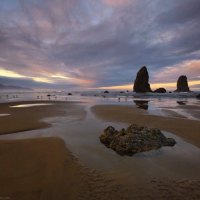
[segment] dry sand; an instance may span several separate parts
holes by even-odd
[[[135,123],[140,125],[145,126],[156,128],[170,132],[171,132],[180,136],[184,138],[184,139],[197,146],[200,147],[200,121],[194,120],[190,120],[182,118],[168,117],[149,115],[146,111],[138,109],[133,106],[129,106],[107,105],[98,105],[93,107],[92,106],[92,110],[98,118],[108,121],[120,122],[131,123]],[[178,116],[177,114],[176,117]]]

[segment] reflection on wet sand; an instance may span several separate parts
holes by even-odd
[[[134,100],[134,102],[138,108],[146,110],[148,110],[148,102],[150,101],[144,100]]]
[[[187,101],[177,101],[176,100],[177,104],[182,105],[186,105],[187,103]]]

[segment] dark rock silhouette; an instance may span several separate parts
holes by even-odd
[[[167,92],[165,88],[159,88],[155,90],[154,93],[166,93]]]
[[[177,90],[174,91],[176,92],[190,92],[190,90],[188,84],[187,77],[183,75],[179,77],[177,83]]]
[[[72,94],[73,93],[68,93],[68,96],[71,96]]]
[[[116,130],[114,127],[110,126],[105,129],[103,134],[100,137],[100,141],[107,147],[112,149],[121,155],[128,155],[130,156],[136,153],[148,151],[161,148],[163,146],[173,146],[177,143],[174,139],[170,138],[166,138],[159,129],[150,129],[146,127],[139,126],[135,124],[131,124],[127,129],[123,129],[120,131]]]
[[[108,91],[104,91],[105,94],[108,94],[110,92]]]
[[[196,97],[196,98],[200,99],[200,95],[199,93]]]
[[[138,72],[136,77],[136,81],[135,79],[133,90],[138,93],[152,92],[151,87],[150,89],[149,79],[149,75],[146,67],[144,65]]]

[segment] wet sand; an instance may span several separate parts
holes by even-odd
[[[52,125],[48,123],[41,120],[44,118],[48,118],[56,116],[63,116],[71,112],[82,117],[86,116],[85,115],[84,110],[79,106],[75,103],[71,102],[62,102],[42,101],[25,101],[21,102],[9,103],[4,103],[0,104],[0,109],[1,113],[5,113],[10,115],[0,117],[0,135],[3,134],[10,134],[10,133],[26,131],[31,130],[45,128],[46,128]],[[13,106],[27,104],[40,104],[40,103],[44,104],[48,104],[46,105],[31,107],[11,107]],[[53,105],[48,105],[50,103]]]
[[[131,199],[200,199],[200,180],[198,175],[196,179],[192,178],[177,178],[173,177],[165,178],[156,177],[140,182],[140,175],[136,177],[127,177],[127,179],[120,179],[120,174],[114,172],[110,174],[103,171],[92,170],[83,166],[79,159],[74,157],[65,146],[64,142],[60,139],[52,137],[52,138],[27,139],[19,140],[0,140],[0,198],[27,200],[36,199],[70,199],[74,200],[81,199],[86,200]],[[198,140],[194,143],[194,138],[198,138],[199,122],[185,119],[146,115],[146,111],[137,109],[133,106],[100,105],[90,108],[97,117],[106,121],[133,123],[155,127],[175,133],[185,138],[198,146]],[[30,103],[40,103],[38,102],[17,102],[19,103],[2,104],[0,109],[2,113],[7,113],[12,115],[2,117],[0,123],[4,123],[4,126],[0,127],[0,133],[5,134],[5,127],[12,123],[8,133],[13,133],[19,131],[42,128],[50,126],[50,124],[42,120],[47,117],[66,116],[70,114],[78,116],[83,120],[86,116],[86,112],[83,105],[75,103],[68,103],[50,102],[55,105],[38,107],[22,108],[10,108],[11,105]],[[151,172],[151,168],[144,171],[147,171]],[[187,132],[192,129],[191,134]],[[14,122],[19,119],[18,123]]]
[[[174,133],[183,138],[189,142],[199,147],[200,147],[200,122],[197,120],[191,120],[182,118],[178,118],[179,115],[175,114],[174,117],[169,117],[150,115],[144,110],[142,110],[138,109],[133,106],[128,106],[108,105],[99,105],[92,107],[92,110],[95,115],[99,118],[106,121],[114,122],[135,123],[144,126],[152,127],[153,128],[159,128],[159,129]]]
[[[100,199],[104,200],[111,199],[128,199],[125,197],[126,193],[119,185],[117,185],[113,180],[109,179],[102,174],[93,170],[93,171],[83,167],[65,147],[64,143],[61,139],[55,138],[41,138],[39,139],[31,139],[11,141],[0,141],[0,199],[27,200],[41,200],[46,199],[51,200],[74,200],[81,199],[85,200],[94,199]]]

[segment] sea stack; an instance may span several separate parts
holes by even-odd
[[[190,90],[188,84],[187,77],[183,75],[179,77],[177,83],[177,90],[174,91],[176,92],[190,92]]]
[[[146,66],[143,66],[138,72],[134,83],[133,90],[134,91],[138,93],[152,92],[152,91],[150,87],[149,80],[149,76]]]

